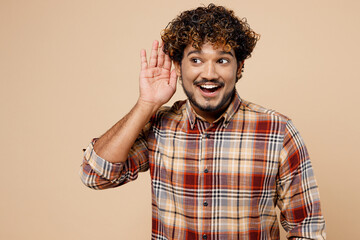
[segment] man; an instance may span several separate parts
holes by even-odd
[[[154,41],[148,63],[145,50],[141,50],[140,96],[132,110],[101,137],[93,141],[85,151],[81,179],[88,187],[96,189],[115,187],[136,179],[139,172],[150,170],[152,182],[152,239],[279,239],[279,230],[275,207],[279,206],[281,213],[280,220],[290,239],[325,239],[325,223],[321,213],[318,190],[306,148],[299,134],[289,118],[240,98],[235,87],[236,82],[241,78],[245,59],[249,57],[258,39],[258,35],[252,31],[246,22],[235,17],[232,11],[211,4],[207,6],[183,12],[169,24],[162,34],[163,46]],[[176,102],[172,107],[162,107],[175,93],[178,76],[188,100]],[[176,69],[171,71],[172,60]]]

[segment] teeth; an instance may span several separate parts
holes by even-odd
[[[219,87],[215,85],[201,85],[201,88],[209,89],[213,89]]]

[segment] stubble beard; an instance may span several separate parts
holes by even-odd
[[[233,90],[228,93],[225,93],[225,94],[221,100],[220,103],[214,106],[208,105],[201,105],[195,100],[194,93],[190,93],[184,86],[183,82],[182,81],[182,85],[184,92],[192,105],[196,107],[202,111],[207,112],[215,112],[219,110],[224,107],[224,106],[227,102],[231,102],[229,101],[234,95],[236,90],[234,86]]]

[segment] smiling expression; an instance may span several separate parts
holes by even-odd
[[[239,65],[236,59],[234,50],[226,51],[221,47],[216,48],[210,43],[208,42],[202,45],[201,49],[196,49],[190,45],[185,48],[181,65],[175,62],[175,68],[178,76],[182,76],[182,84],[184,91],[188,98],[192,106],[197,113],[211,123],[218,118],[226,109],[230,103],[235,90],[236,79],[240,78],[243,61]]]

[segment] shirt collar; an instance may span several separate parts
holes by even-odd
[[[222,118],[224,120],[223,123],[225,128],[234,116],[240,106],[242,101],[237,91],[235,91],[235,94],[232,101],[225,112],[216,120],[213,122],[215,123],[219,122]],[[186,111],[189,121],[191,128],[192,129],[193,129],[196,123],[196,118],[201,119],[199,120],[205,121],[202,117],[198,115],[192,107],[188,98],[186,101]]]

